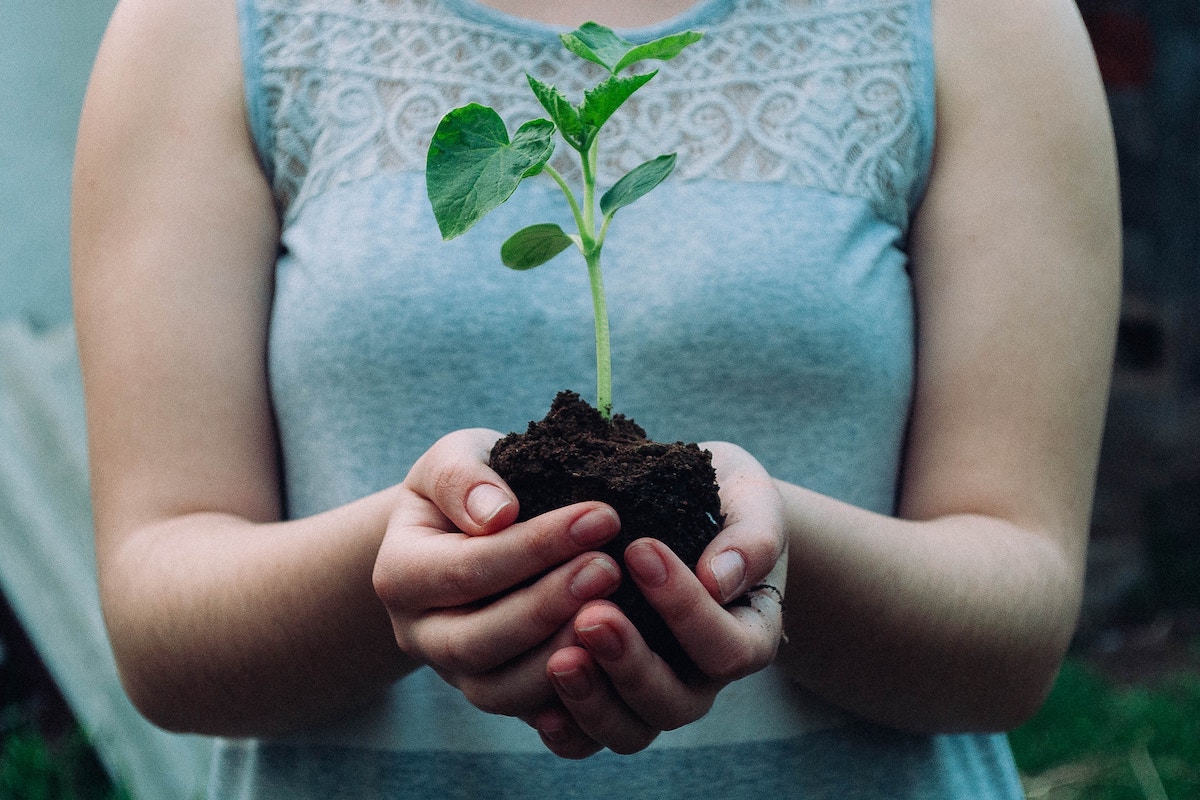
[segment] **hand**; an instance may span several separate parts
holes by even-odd
[[[548,749],[565,758],[583,758],[604,746],[618,753],[633,753],[647,747],[661,731],[682,727],[706,715],[719,691],[730,682],[763,669],[773,661],[783,633],[782,600],[788,563],[781,498],[770,476],[746,451],[726,443],[706,443],[714,458],[727,525],[703,553],[695,575],[662,542],[641,538],[628,547],[624,557],[630,574],[699,668],[700,676],[684,681],[646,645],[639,633],[614,604],[602,600],[585,605],[573,622],[577,642],[553,652],[545,668],[562,705],[544,708],[533,720]],[[749,605],[726,605],[748,592]]]
[[[482,711],[532,719],[533,713],[557,701],[544,669],[551,653],[575,642],[570,622],[586,603],[611,593],[620,581],[620,569],[611,558],[595,550],[617,534],[620,525],[614,510],[600,503],[579,503],[515,525],[519,503],[504,483],[486,464],[490,447],[500,435],[491,431],[467,430],[445,436],[418,460],[405,480],[377,557],[373,578],[376,591],[390,615],[397,644],[410,658],[430,666]]]

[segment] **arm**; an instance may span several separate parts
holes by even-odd
[[[911,238],[918,321],[917,383],[898,519],[882,519],[790,486],[782,487],[793,537],[788,601],[791,645],[782,650],[797,679],[846,707],[883,722],[915,729],[1003,729],[1031,715],[1045,695],[1072,635],[1080,602],[1084,557],[1119,297],[1120,229],[1113,150],[1104,98],[1084,31],[1070,2],[969,1],[935,3],[939,112],[933,175]]]
[[[73,213],[73,273],[78,339],[85,382],[101,602],[122,679],[134,703],[153,722],[171,729],[228,735],[266,734],[308,724],[373,697],[421,663],[431,663],[479,704],[513,715],[543,705],[554,695],[535,659],[490,681],[492,669],[558,632],[583,603],[611,591],[617,579],[615,564],[585,554],[617,531],[610,513],[591,519],[590,537],[570,538],[595,504],[580,505],[515,526],[516,502],[485,465],[484,453],[496,435],[464,431],[433,446],[402,484],[311,518],[281,522],[279,471],[265,368],[266,336],[279,229],[273,203],[246,133],[233,3],[223,0],[182,3],[122,0],[98,56],[80,127]],[[547,576],[491,610],[505,614],[511,628],[491,625],[494,617],[444,608],[452,602],[469,603],[545,571]],[[429,536],[459,530],[471,536]]]
[[[279,728],[361,698],[410,668],[391,643],[388,620],[371,592],[369,576],[392,502],[386,493],[307,522],[281,524],[276,446],[265,380],[265,340],[277,236],[274,207],[246,133],[232,2],[164,3],[130,0],[118,6],[97,59],[80,127],[73,213],[73,281],[80,354],[85,378],[101,596],[121,673],[132,699],[153,721],[170,728],[240,733],[248,726]]]

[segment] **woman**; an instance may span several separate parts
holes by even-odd
[[[211,783],[213,796],[682,796],[1020,797],[1003,731],[1032,714],[1052,681],[1074,627],[1118,298],[1119,229],[1110,127],[1087,40],[1071,3],[743,0],[600,4],[503,0],[121,2],[99,54],[80,129],[73,234],[78,332],[87,393],[102,603],[125,685],[136,705],[159,726],[223,736]],[[496,106],[509,121],[540,115],[521,77],[526,69],[579,97],[587,81],[555,35],[590,18],[639,38],[694,27],[707,36],[671,63],[614,120],[602,177],[669,149],[681,153],[676,175],[613,225],[608,256],[618,408],[659,437],[710,441],[729,521],[692,576],[659,542],[635,542],[624,561],[704,674],[684,683],[653,655],[607,597],[620,579],[616,563],[596,550],[621,524],[602,503],[583,503],[516,525],[517,501],[485,463],[496,434],[541,414],[556,389],[585,384],[590,314],[577,265],[551,265],[517,278],[493,264],[496,245],[518,226],[560,214],[554,186],[531,185],[460,241],[439,243],[423,192],[424,149],[440,114],[472,99]],[[780,587],[788,610],[761,591],[748,609],[723,605],[764,581]]]

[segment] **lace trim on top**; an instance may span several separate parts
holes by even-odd
[[[606,185],[643,161],[671,151],[680,154],[673,180],[705,178],[745,182],[786,182],[868,200],[881,217],[903,228],[924,176],[931,134],[932,94],[924,55],[914,52],[924,32],[915,0],[730,0],[730,10],[704,27],[705,38],[669,63],[645,62],[661,71],[607,123],[601,145],[600,181]],[[549,26],[496,24],[473,19],[436,0],[257,0],[261,92],[270,131],[260,147],[271,170],[276,199],[287,222],[310,198],[328,189],[383,173],[423,171],[429,139],[442,115],[453,107],[476,101],[496,108],[512,130],[527,119],[546,116],[528,88],[525,72],[560,86],[575,103],[602,75],[564,50]],[[555,164],[571,177],[573,151],[560,142]]]

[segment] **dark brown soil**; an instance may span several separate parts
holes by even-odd
[[[522,520],[577,502],[598,500],[613,506],[621,520],[621,534],[604,549],[624,568],[623,552],[630,543],[646,536],[664,541],[693,571],[704,549],[724,524],[711,455],[694,444],[650,442],[641,426],[619,414],[609,422],[574,392],[559,392],[544,420],[530,423],[526,432],[509,434],[494,445],[490,463],[518,496]],[[684,677],[694,673],[694,666],[656,613],[627,576],[612,598],[642,633],[650,646]]]

